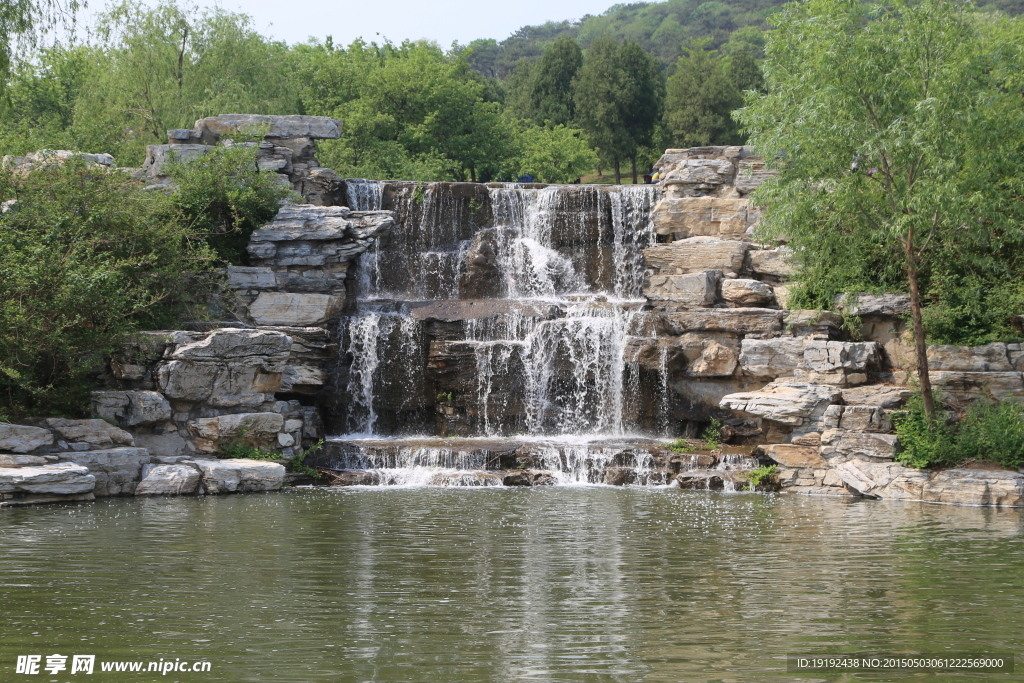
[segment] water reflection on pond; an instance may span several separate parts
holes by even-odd
[[[587,487],[522,490],[382,489],[323,490],[202,498],[105,500],[90,504],[0,510],[0,680],[16,680],[14,664],[17,654],[96,654],[99,660],[207,659],[214,665],[210,674],[170,674],[153,680],[212,681],[781,681],[801,678],[785,672],[786,652],[1021,652],[1024,639],[1024,514],[1020,511],[739,494]],[[801,680],[906,680],[908,676],[849,674]],[[917,680],[1012,680],[1014,675],[921,676]],[[104,674],[96,679],[127,680],[127,675]]]

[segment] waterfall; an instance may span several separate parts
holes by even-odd
[[[368,211],[381,210],[383,206],[383,192],[385,184],[381,181],[361,179],[345,179],[345,183],[349,209],[356,211]]]
[[[619,192],[610,193],[614,237],[613,252],[615,278],[614,283],[614,294],[621,299],[638,299],[641,295],[644,270],[642,250],[654,244],[654,231],[652,217],[652,210],[657,200],[656,186],[646,185],[622,186]]]
[[[355,274],[355,309],[342,323],[339,334],[343,349],[338,404],[344,407],[343,434],[330,442],[343,450],[330,467],[360,473],[348,483],[404,485],[497,485],[508,479],[539,476],[557,484],[666,484],[678,469],[650,437],[671,435],[668,347],[650,345],[653,333],[642,297],[644,270],[642,250],[655,242],[650,213],[659,196],[657,187],[550,186],[538,188],[509,183],[497,184],[389,182],[347,179],[346,195],[354,210],[393,209],[397,223],[388,235],[361,255]],[[724,459],[720,480],[751,463]],[[704,464],[695,480],[710,481]]]
[[[420,327],[417,321],[405,314],[374,312],[370,311],[348,318],[344,323],[344,335],[349,341],[346,351],[350,361],[348,381],[345,388],[349,399],[346,423],[349,434],[368,436],[376,432],[379,406],[383,402],[388,402],[392,410],[399,413],[409,408],[417,393],[417,387],[422,381],[422,369]]]
[[[638,300],[643,278],[642,250],[654,240],[649,214],[657,195],[654,187],[553,186],[527,189],[513,184],[468,187],[445,183],[397,183],[389,193],[399,220],[385,244],[365,251],[358,264],[357,308],[377,309],[373,302],[394,301],[397,308],[385,315],[370,309],[347,320],[348,394],[348,430],[358,434],[385,434],[378,419],[386,401],[394,414],[408,407],[394,398],[405,390],[402,378],[422,375],[422,353],[418,328],[401,302],[463,300],[463,289],[494,283],[498,301],[517,303],[485,316],[461,320],[450,342],[460,341],[472,352],[472,385],[436,392],[465,414],[463,430],[486,436],[506,435],[512,425],[537,435],[625,435],[635,428],[627,399],[637,394],[638,373],[627,368],[624,349],[640,313],[626,302]],[[346,194],[360,209],[382,207],[385,182],[349,179]],[[555,308],[552,315],[539,316],[520,304],[541,301]],[[469,249],[490,268],[481,270],[469,255]],[[488,222],[478,222],[485,197]],[[402,344],[392,339],[396,326],[402,328]],[[663,382],[659,395],[667,401],[667,383]],[[382,391],[390,382],[389,401],[382,399]]]

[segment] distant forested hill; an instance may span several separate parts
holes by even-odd
[[[513,70],[520,59],[534,60],[540,57],[545,47],[564,34],[576,38],[585,50],[596,37],[608,35],[620,40],[627,39],[636,41],[664,65],[671,65],[683,54],[682,49],[691,39],[711,38],[708,48],[717,49],[731,39],[735,42],[751,42],[760,47],[756,30],[742,31],[745,27],[767,28],[766,18],[784,4],[785,0],[670,0],[664,2],[616,4],[600,15],[588,15],[577,21],[550,21],[541,25],[525,26],[504,40],[483,39],[474,41],[468,46],[474,49],[470,65],[484,76],[503,79]],[[997,9],[1012,15],[1024,14],[1024,0],[981,0],[978,4],[985,9]]]

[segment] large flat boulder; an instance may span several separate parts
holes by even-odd
[[[261,292],[249,308],[249,314],[257,325],[280,325],[299,326],[318,325],[324,323],[341,310],[344,300],[341,296],[312,293]]]
[[[756,209],[752,208],[747,199],[705,196],[697,197],[664,198],[654,208],[651,214],[655,232],[661,235],[671,235],[675,240],[698,236],[707,236],[741,240],[745,238],[750,227],[756,222],[759,215]]]
[[[0,493],[15,493],[67,495],[92,493],[96,483],[96,478],[87,467],[72,463],[60,463],[51,465],[11,468],[0,468]]]
[[[143,448],[116,448],[114,449],[73,452],[66,452],[57,454],[61,461],[85,467],[95,476],[95,485],[94,492],[96,496],[134,495],[143,467],[151,462],[150,452]]]
[[[767,307],[776,303],[773,287],[769,284],[758,280],[737,278],[724,280],[721,285],[722,298],[730,305],[742,307]]]
[[[194,130],[200,133],[204,140],[211,136],[216,139],[222,135],[239,133],[271,138],[339,139],[341,129],[341,121],[327,117],[302,115],[224,114],[195,121]]]
[[[928,366],[930,371],[978,372],[1011,372],[1015,369],[1011,364],[1006,343],[993,343],[981,346],[969,347],[946,345],[929,346],[927,350]]]
[[[785,425],[797,427],[820,421],[827,407],[841,399],[841,393],[833,386],[785,382],[774,382],[755,392],[743,392],[726,395],[720,402],[720,407],[742,412]]]
[[[736,277],[743,271],[746,254],[750,247],[748,243],[711,237],[693,237],[666,244],[660,244],[643,250],[644,261],[648,268],[654,269],[658,275],[681,275],[719,269],[727,277]]]
[[[951,398],[962,401],[972,401],[981,398],[1003,401],[1024,399],[1024,377],[1021,372],[981,372],[935,371],[930,373],[931,382],[944,398]]]
[[[909,294],[897,293],[874,294],[866,293],[849,293],[837,296],[835,302],[835,309],[851,316],[875,316],[888,317],[904,315],[911,311],[911,300]]]
[[[95,419],[75,420],[63,418],[46,418],[42,423],[57,434],[60,439],[71,444],[84,444],[93,449],[108,449],[117,445],[134,446],[134,439],[130,433],[111,424],[102,419]]]
[[[864,461],[879,462],[892,461],[898,447],[898,438],[895,434],[873,433],[854,431],[848,431],[841,429],[828,429],[821,434],[821,445],[820,452],[823,457],[835,466],[839,463],[852,459],[859,459]]]
[[[777,337],[766,339],[742,339],[739,359],[740,371],[744,376],[770,379],[786,376],[792,376],[794,372],[802,364],[805,340],[799,337]]]
[[[811,446],[805,446],[790,444],[774,444],[763,447],[765,452],[772,460],[785,467],[794,468],[808,468],[823,469],[828,467],[827,461],[819,455],[818,448]]]
[[[141,474],[141,480],[135,490],[135,495],[188,495],[196,493],[202,477],[201,469],[187,464],[149,464],[144,467]]]
[[[722,276],[721,271],[712,270],[685,275],[652,275],[644,282],[643,293],[648,299],[671,302],[686,306],[707,307],[714,305],[718,298],[718,286]]]
[[[836,465],[836,471],[847,485],[864,495],[891,500],[904,500],[975,506],[1024,506],[1024,473],[957,468],[938,471],[912,469],[893,462],[876,462],[853,459]]]
[[[723,332],[742,335],[751,334],[777,334],[783,330],[783,315],[781,311],[770,309],[753,308],[735,309],[712,309],[695,309],[660,314],[660,320],[666,333],[672,335],[680,335],[690,332]]]
[[[54,444],[54,435],[47,429],[31,426],[0,423],[0,452],[26,453]]]
[[[195,464],[201,470],[203,486],[208,494],[280,490],[283,484],[286,472],[284,466],[271,462],[242,459],[226,459],[222,460],[196,460]]]
[[[281,332],[240,328],[225,328],[213,331],[203,339],[178,346],[169,354],[170,358],[176,360],[205,361],[224,361],[234,359],[252,359],[256,357],[278,362],[287,360],[293,341],[291,337]]]
[[[270,445],[284,426],[284,417],[278,413],[262,412],[264,413],[253,413],[231,414],[193,420],[188,424],[196,447],[203,452],[211,453],[215,451],[220,441],[238,436],[258,445]]]

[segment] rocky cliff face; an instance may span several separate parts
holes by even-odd
[[[653,220],[659,243],[643,251],[648,274],[644,292],[651,304],[679,316],[692,317],[697,309],[736,309],[734,322],[723,326],[724,339],[708,339],[706,332],[697,332],[703,344],[717,343],[730,379],[703,379],[682,391],[697,394],[730,381],[744,380],[757,388],[717,396],[718,407],[732,414],[724,421],[739,433],[762,444],[761,452],[779,465],[784,490],[845,496],[850,492],[877,497],[992,505],[1024,505],[1024,476],[1018,473],[971,470],[935,473],[912,470],[892,462],[898,444],[888,412],[900,408],[911,393],[913,358],[906,336],[907,295],[850,294],[836,300],[835,312],[785,311],[780,324],[762,324],[752,331],[751,322],[772,319],[764,308],[786,303],[786,283],[792,272],[784,245],[767,248],[750,243],[759,214],[747,197],[771,172],[745,147],[668,150],[658,163],[665,194],[654,210]],[[1011,400],[1024,399],[1019,344],[992,344],[979,348],[931,346],[928,353],[933,380],[945,399],[968,401],[983,397]],[[859,317],[863,323],[855,342],[848,339],[840,314]],[[671,346],[685,344],[684,335],[661,342]]]

